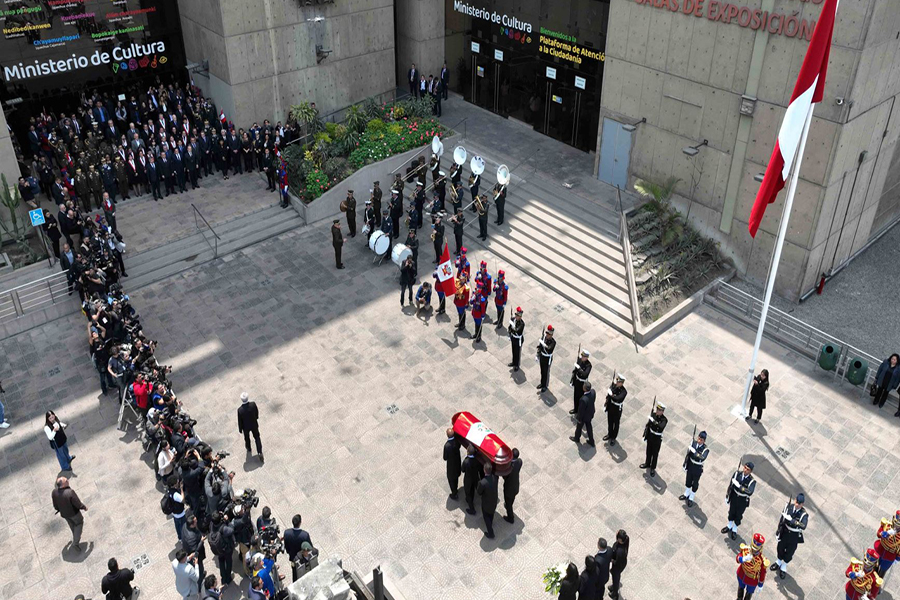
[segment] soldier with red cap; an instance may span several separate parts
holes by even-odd
[[[883,579],[889,569],[898,558],[898,554],[900,554],[900,509],[894,515],[893,519],[883,518],[877,533],[877,539],[874,546],[880,557],[879,560],[878,573]]]
[[[457,309],[459,320],[458,319],[457,329],[461,330],[465,328],[466,312],[469,303],[470,295],[470,290],[465,276],[463,275],[456,280],[456,292],[454,302]]]
[[[484,260],[480,262],[479,274],[481,277],[482,285],[485,298],[489,298],[492,292],[492,286],[493,284],[491,275],[487,272],[487,264]]]
[[[501,328],[504,326],[503,321],[505,310],[505,306],[508,300],[508,287],[505,281],[505,272],[499,269],[496,281],[493,289],[495,293],[495,305],[497,309],[497,313],[496,328]]]
[[[460,256],[456,259],[455,264],[457,272],[457,278],[462,274],[464,274],[467,281],[470,277],[470,265],[466,255],[467,250],[464,246],[460,252]]]
[[[874,600],[879,593],[883,584],[882,578],[876,573],[875,568],[880,559],[878,552],[874,549],[868,549],[863,561],[852,557],[845,574],[849,580],[845,586],[846,600]]]
[[[540,393],[546,392],[549,384],[549,374],[556,342],[554,338],[554,329],[552,325],[548,325],[537,347],[537,359],[540,365],[541,375],[540,383],[536,386]]]
[[[475,324],[475,333],[474,342],[481,342],[481,337],[483,322],[483,320],[486,314],[487,303],[487,299],[484,294],[484,286],[478,288],[472,299],[472,310],[473,320]]]
[[[765,542],[764,536],[759,533],[755,533],[749,546],[742,543],[736,558],[738,565],[737,571],[738,589],[737,600],[750,600],[757,588],[762,589],[764,583],[769,562],[762,554],[762,548]]]
[[[514,317],[509,324],[508,329],[508,333],[511,341],[512,351],[512,361],[508,366],[512,368],[516,372],[520,369],[521,351],[524,341],[524,330],[525,324],[522,318],[523,309],[517,306]]]

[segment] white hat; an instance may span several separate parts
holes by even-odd
[[[620,373],[617,373],[616,376],[615,376],[617,380],[624,382],[626,379],[624,375]]]
[[[590,356],[590,352],[588,350],[584,349],[582,349],[581,354],[584,356],[588,357]]]
[[[666,405],[661,402],[658,401],[656,404],[656,408],[659,409],[664,410],[666,409]]]
[[[249,400],[249,395],[247,392],[243,392],[240,397],[242,403],[247,403]]]

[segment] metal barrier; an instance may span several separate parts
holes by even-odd
[[[49,304],[54,304],[68,299],[67,271],[62,271],[54,274],[0,293],[0,323],[16,319],[42,308]]]
[[[218,254],[218,243],[221,239],[220,237],[206,220],[194,204],[192,202],[191,206],[194,212],[195,221],[195,225],[203,237],[214,251],[214,258],[217,258]],[[213,240],[212,242],[208,239],[203,230],[198,219],[198,216],[213,235]]]
[[[873,383],[881,360],[782,311],[770,306],[764,334],[768,337],[808,357],[816,364],[822,347],[827,344],[842,348],[834,371],[833,380],[839,377],[844,380],[851,361],[857,357],[868,361],[869,367],[866,378],[861,387],[865,390]],[[747,293],[722,281],[704,296],[704,302],[751,327],[758,327],[763,302]]]
[[[634,276],[630,242],[626,215],[622,209],[620,190],[617,185],[617,210],[620,221],[620,226],[617,240],[622,246],[625,265],[626,277],[626,284],[628,288],[629,298],[632,320],[632,341],[636,337],[638,328],[641,326],[640,315],[640,308],[638,302],[636,290],[636,284]]]

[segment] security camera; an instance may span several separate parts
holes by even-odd
[[[835,100],[835,105],[840,106],[842,106],[843,105],[845,101],[843,97],[837,97]]]

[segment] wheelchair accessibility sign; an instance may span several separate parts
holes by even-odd
[[[45,220],[42,209],[36,209],[28,212],[32,226],[36,227],[44,224]]]

